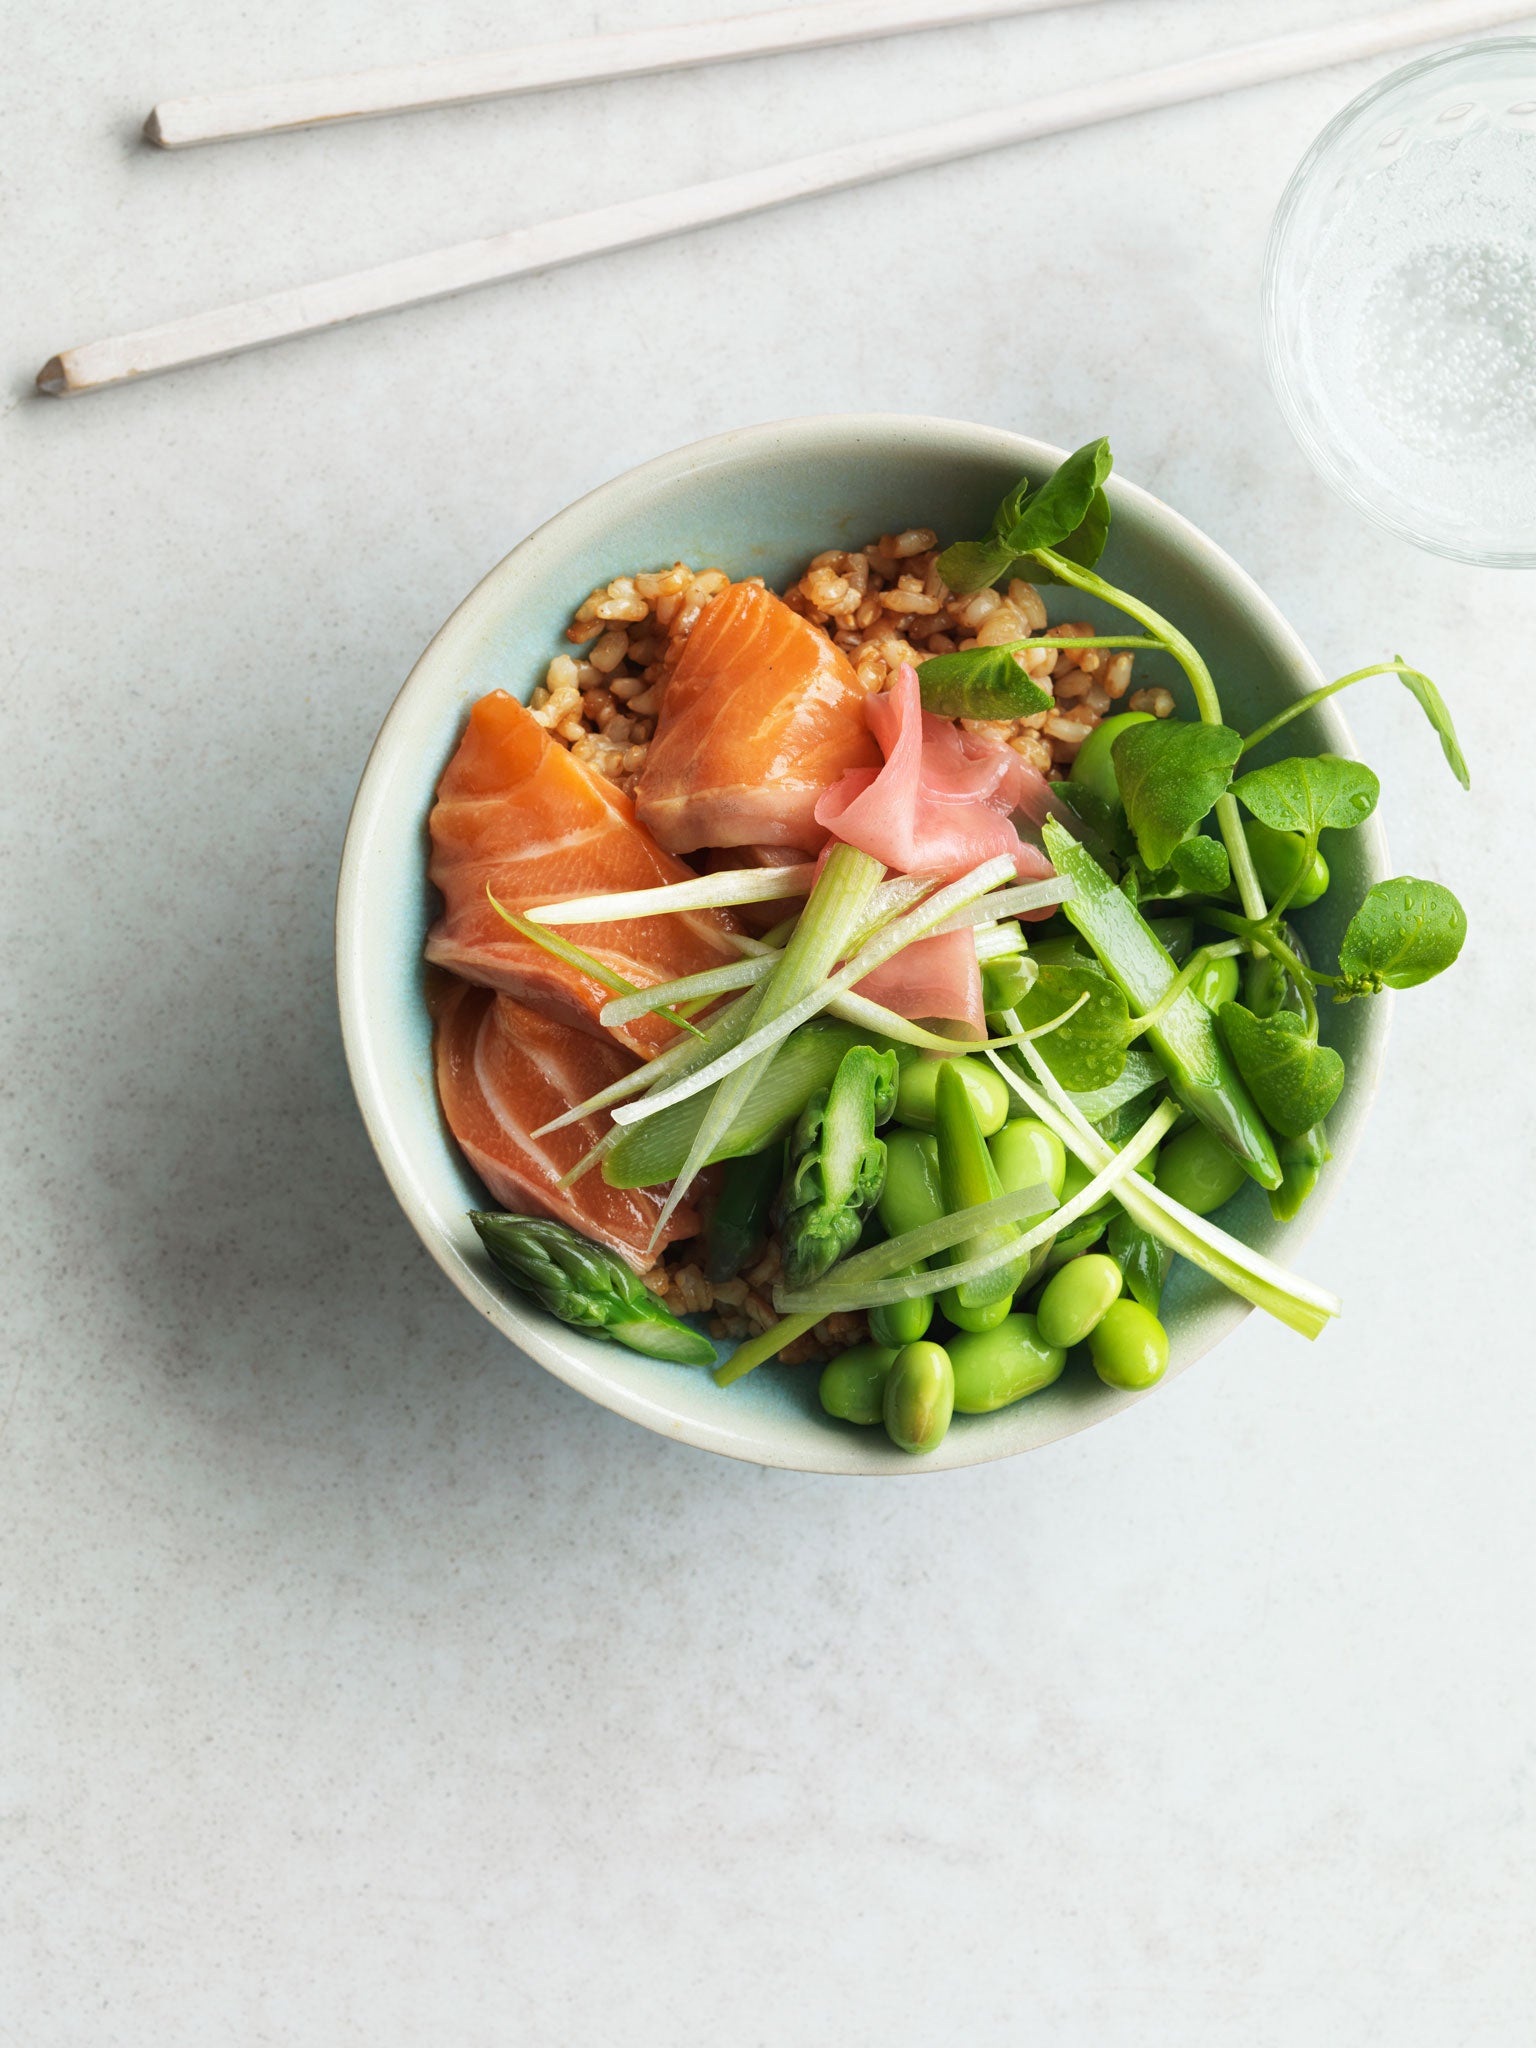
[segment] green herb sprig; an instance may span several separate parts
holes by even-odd
[[[1107,581],[1096,569],[1108,540],[1110,450],[1102,438],[1079,449],[1039,486],[1024,480],[1005,496],[984,539],[950,546],[937,560],[949,588],[962,594],[1015,573],[1068,585],[1124,614],[1141,632],[1088,637],[1072,644],[1162,650],[1184,670],[1198,718],[1129,723],[1113,743],[1112,760],[1122,811],[1071,785],[1063,785],[1099,860],[1134,905],[1170,901],[1239,942],[1251,963],[1242,1001],[1221,1003],[1218,1029],[1233,1065],[1279,1145],[1282,1180],[1271,1196],[1277,1214],[1294,1214],[1328,1155],[1323,1123],[1345,1085],[1344,1060],[1319,1040],[1318,991],[1343,1002],[1419,985],[1452,965],[1465,941],[1466,915],[1442,884],[1404,876],[1374,885],[1347,924],[1335,973],[1311,965],[1285,919],[1309,877],[1327,874],[1317,859],[1322,834],[1358,829],[1376,810],[1380,782],[1368,765],[1327,754],[1298,755],[1238,774],[1246,756],[1335,693],[1377,675],[1396,675],[1423,710],[1463,788],[1471,781],[1449,709],[1435,683],[1400,657],[1361,668],[1302,697],[1244,735],[1225,722],[1211,669],[1186,635],[1141,599]],[[1203,947],[1146,1015],[1132,1015],[1110,918],[1086,933],[1097,957],[1076,966],[1042,966],[1030,989],[1017,991],[1017,1013],[1029,1029],[1076,1001],[1077,1008],[1038,1048],[1062,1085],[1083,1090],[1113,1082],[1134,1039],[1156,1028],[1202,966],[1224,949]],[[1031,646],[1069,644],[1041,635],[1001,646],[963,650],[924,662],[919,676],[926,708],[964,716],[1027,716],[1045,696],[1017,659]],[[1287,865],[1267,903],[1242,813],[1283,840]],[[1081,889],[1072,921],[1084,930]]]

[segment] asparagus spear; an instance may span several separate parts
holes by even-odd
[[[470,1219],[497,1269],[557,1318],[597,1338],[614,1341],[645,1355],[689,1365],[713,1365],[716,1352],[710,1340],[673,1316],[624,1260],[561,1224],[547,1219],[486,1212],[470,1212]]]
[[[803,1110],[790,1140],[788,1171],[778,1208],[785,1276],[790,1286],[810,1285],[858,1242],[866,1216],[882,1194],[887,1152],[875,1129],[889,1119],[895,1106],[898,1067],[895,1053],[858,1044],[844,1053],[828,1091],[815,1095]]]

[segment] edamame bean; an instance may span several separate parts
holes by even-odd
[[[868,1318],[871,1339],[877,1344],[901,1348],[924,1337],[929,1329],[933,1315],[933,1297],[927,1295],[871,1309]],[[904,1273],[928,1270],[924,1261],[915,1267],[904,1269]]]
[[[1159,1190],[1201,1216],[1210,1213],[1229,1199],[1244,1185],[1247,1177],[1240,1161],[1206,1125],[1197,1124],[1164,1143],[1157,1161],[1156,1184]]]
[[[939,1307],[943,1315],[960,1330],[970,1332],[987,1332],[1001,1324],[1012,1308],[1013,1294],[1006,1293],[998,1299],[976,1306],[969,1305],[961,1300],[959,1290],[950,1287],[939,1295]]]
[[[1142,1390],[1155,1384],[1166,1370],[1169,1353],[1168,1334],[1158,1319],[1133,1299],[1122,1297],[1109,1307],[1090,1336],[1089,1345],[1095,1372],[1107,1386],[1129,1390]]]
[[[1301,834],[1272,828],[1253,818],[1244,818],[1243,825],[1256,872],[1266,900],[1271,903],[1286,894],[1299,870],[1306,843]],[[1331,878],[1327,863],[1320,852],[1315,854],[1288,906],[1292,910],[1304,908],[1316,902],[1327,890]]]
[[[1237,1000],[1240,974],[1237,960],[1233,957],[1220,957],[1206,962],[1192,983],[1192,991],[1214,1014],[1224,1002]]]
[[[931,1131],[936,1122],[935,1099],[938,1072],[945,1063],[954,1065],[964,1082],[983,1137],[998,1131],[1007,1119],[1009,1104],[1008,1086],[991,1067],[975,1059],[961,1056],[947,1062],[942,1055],[923,1055],[906,1063],[899,1076],[895,1120],[910,1127]]]
[[[1121,807],[1121,798],[1111,753],[1115,739],[1134,725],[1148,721],[1151,715],[1143,712],[1125,712],[1105,720],[1090,734],[1079,749],[1069,773],[1069,780],[1085,787],[1102,802],[1118,811]]]
[[[878,1205],[878,1216],[888,1236],[896,1237],[946,1214],[939,1172],[936,1140],[932,1135],[898,1128],[886,1136],[886,1177]]]
[[[942,1442],[950,1423],[954,1402],[954,1377],[949,1354],[941,1345],[925,1340],[905,1346],[896,1356],[884,1384],[883,1417],[890,1439],[900,1448],[915,1455],[931,1452]]]
[[[1040,1336],[1047,1344],[1067,1349],[1085,1340],[1111,1305],[1122,1293],[1123,1278],[1118,1264],[1104,1253],[1081,1255],[1062,1266],[1048,1282],[1037,1305],[1036,1315]]]
[[[959,1335],[948,1345],[954,1380],[954,1405],[957,1413],[987,1414],[1046,1388],[1062,1374],[1066,1351],[1044,1342],[1033,1315],[1014,1312],[989,1333]]]
[[[820,1402],[826,1414],[868,1427],[883,1420],[883,1399],[886,1380],[897,1353],[896,1347],[865,1343],[840,1353],[824,1366],[819,1383]]]
[[[1004,1192],[1017,1192],[1036,1184],[1044,1184],[1059,1198],[1062,1190],[1067,1164],[1065,1149],[1056,1134],[1037,1118],[1013,1118],[989,1139],[988,1148]]]

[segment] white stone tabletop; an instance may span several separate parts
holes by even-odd
[[[731,0],[458,0],[389,14],[344,0],[79,5],[8,9],[3,92],[4,918],[0,1400],[0,2043],[6,2048],[502,2048],[502,2044],[1038,2044],[1071,2048],[1516,2048],[1536,1998],[1533,1178],[1531,579],[1438,560],[1376,530],[1313,478],[1279,416],[1261,365],[1257,286],[1267,221],[1301,151],[1391,58],[1050,140],[87,399],[37,398],[30,378],[55,349],[281,286],[1343,13],[1342,0],[1125,0],[893,41],[165,155],[136,139],[157,97],[728,11]],[[637,461],[738,422],[871,408],[1001,423],[1070,446],[1107,431],[1120,467],[1208,530],[1269,589],[1331,675],[1402,650],[1452,698],[1474,773],[1464,797],[1405,692],[1352,693],[1398,868],[1452,883],[1472,921],[1457,971],[1399,1001],[1385,1083],[1364,1146],[1304,1269],[1348,1296],[1344,1322],[1314,1347],[1256,1319],[1155,1401],[1027,1459],[899,1486],[768,1473],[665,1442],[584,1401],[507,1345],[440,1276],[390,1198],[350,1097],[332,995],[332,893],[349,802],[375,729],[422,646],[483,571],[555,509]]]

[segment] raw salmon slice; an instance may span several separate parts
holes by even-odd
[[[598,1012],[612,994],[588,973],[535,946],[507,925],[487,898],[487,885],[509,911],[574,896],[654,887],[692,878],[693,870],[658,847],[625,794],[578,762],[509,694],[499,691],[478,700],[458,749],[441,779],[430,821],[432,849],[429,873],[444,898],[444,914],[428,936],[427,957],[434,963],[599,1034]],[[740,958],[726,934],[735,927],[729,913],[701,910],[592,926],[559,927],[559,934],[638,987],[650,986]],[[612,1036],[638,1052],[652,1054],[676,1035],[675,1028],[654,1017],[616,1028]]]
[[[776,846],[816,853],[829,836],[815,818],[816,803],[848,769],[878,768],[882,755],[865,721],[864,690],[845,654],[822,632],[759,584],[732,584],[707,604],[693,627],[665,689],[659,720],[636,792],[637,813],[663,847],[680,854],[703,847]]]
[[[456,1142],[495,1200],[511,1212],[552,1218],[613,1249],[642,1273],[655,1261],[648,1247],[667,1189],[612,1189],[595,1168],[565,1191],[558,1179],[596,1144],[610,1124],[604,1112],[536,1140],[528,1134],[631,1071],[637,1062],[621,1048],[493,991],[447,978],[435,1001],[434,1048],[439,1098]],[[671,1217],[655,1250],[700,1228],[697,1213],[685,1203]]]

